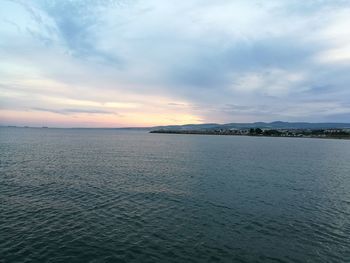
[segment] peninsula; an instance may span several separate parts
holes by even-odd
[[[350,139],[350,124],[344,123],[320,123],[292,122],[286,122],[276,121],[278,122],[264,123],[266,122],[246,123],[213,124],[208,124],[169,126],[154,127],[149,133],[181,134],[224,135],[249,136],[287,137],[325,138]]]

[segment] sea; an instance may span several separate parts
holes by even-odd
[[[14,128],[2,127],[0,131],[0,262],[208,262],[350,262],[350,140],[235,136],[156,134],[151,134],[144,130],[96,129]]]

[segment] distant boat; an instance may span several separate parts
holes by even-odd
[[[47,126],[43,126],[42,128],[49,128]]]

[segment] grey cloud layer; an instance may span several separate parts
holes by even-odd
[[[86,88],[91,94],[111,90],[115,90],[138,94],[159,94],[191,103],[193,112],[202,117],[206,121],[267,121],[279,119],[284,120],[327,121],[350,121],[350,75],[350,48],[348,44],[350,29],[350,3],[346,1],[274,1],[169,1],[152,0],[144,1],[38,1],[33,2],[21,1],[6,1],[6,6],[13,15],[19,12],[27,14],[27,20],[19,21],[3,14],[0,26],[6,28],[0,32],[8,40],[2,45],[7,51],[0,54],[10,59],[30,48],[28,61],[45,76],[59,82]],[[17,39],[24,41],[12,47],[11,42]],[[342,60],[342,56],[349,56],[349,60]],[[31,60],[38,56],[37,64]]]

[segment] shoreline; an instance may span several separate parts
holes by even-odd
[[[215,133],[211,133],[195,131],[150,131],[149,133],[163,134],[184,135],[202,135],[223,136],[234,136],[255,137],[262,137],[267,138],[271,137],[276,138],[294,138],[315,139],[321,139],[350,140],[350,136],[338,137],[340,136],[290,136],[286,135],[282,136],[270,135],[259,135],[239,134],[235,134]]]

